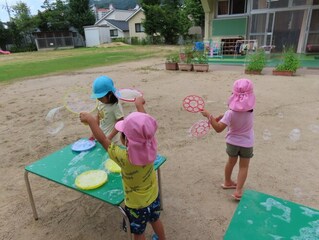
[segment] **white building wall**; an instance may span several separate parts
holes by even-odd
[[[101,27],[99,28],[100,36],[100,42],[101,44],[106,43],[107,43],[111,42],[110,31],[109,27]]]
[[[85,36],[86,40],[86,47],[91,47],[101,45],[101,44],[111,42],[109,30],[109,27],[104,26],[104,27],[91,26],[89,27],[84,27]]]
[[[145,32],[136,32],[135,29],[135,24],[138,23],[142,24],[143,19],[145,19],[145,16],[143,11],[139,11],[138,13],[129,20],[129,33],[130,37],[137,37],[141,39],[146,38],[147,34],[146,36]]]

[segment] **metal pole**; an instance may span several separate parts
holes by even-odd
[[[38,220],[38,216],[35,205],[32,193],[32,190],[31,189],[29,180],[28,175],[29,172],[27,171],[25,171],[24,176],[25,181],[29,198],[31,205],[33,213],[34,219],[37,220]]]
[[[129,240],[132,240],[132,236],[130,228],[130,223],[125,211],[121,206],[118,206],[118,207],[120,210],[122,214],[126,225],[126,229],[127,235]]]
[[[157,171],[158,181],[159,190],[160,200],[160,209],[163,210],[163,197],[162,193],[161,178],[161,174],[160,169],[159,167]]]

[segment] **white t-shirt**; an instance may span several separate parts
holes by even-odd
[[[120,103],[109,104],[105,104],[100,102],[98,104],[98,112],[100,121],[99,125],[102,130],[107,137],[113,130],[115,126],[115,124],[118,120],[119,119],[124,117],[124,114],[123,109]],[[112,140],[113,143],[119,144],[121,143],[120,138],[120,133],[116,134]]]

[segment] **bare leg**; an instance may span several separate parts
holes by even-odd
[[[239,166],[239,170],[237,180],[237,185],[236,191],[233,195],[242,196],[243,191],[243,187],[245,183],[248,174],[248,170],[250,159],[251,158],[240,158]]]
[[[144,232],[143,234],[134,234],[134,240],[146,240]]]
[[[160,240],[164,240],[166,239],[165,236],[164,228],[162,222],[161,223],[160,219],[156,220],[155,222],[151,222],[152,227],[155,233],[158,235],[159,239]]]
[[[224,185],[227,186],[235,185],[235,182],[232,181],[231,177],[233,169],[237,162],[238,157],[229,157],[228,161],[225,166],[225,176]]]

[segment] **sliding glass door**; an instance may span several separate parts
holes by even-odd
[[[274,16],[273,33],[273,44],[276,46],[275,49],[276,52],[281,52],[286,47],[292,47],[296,51],[298,46],[301,30],[302,25],[305,11],[303,10],[297,10],[293,11],[289,11],[275,12]]]

